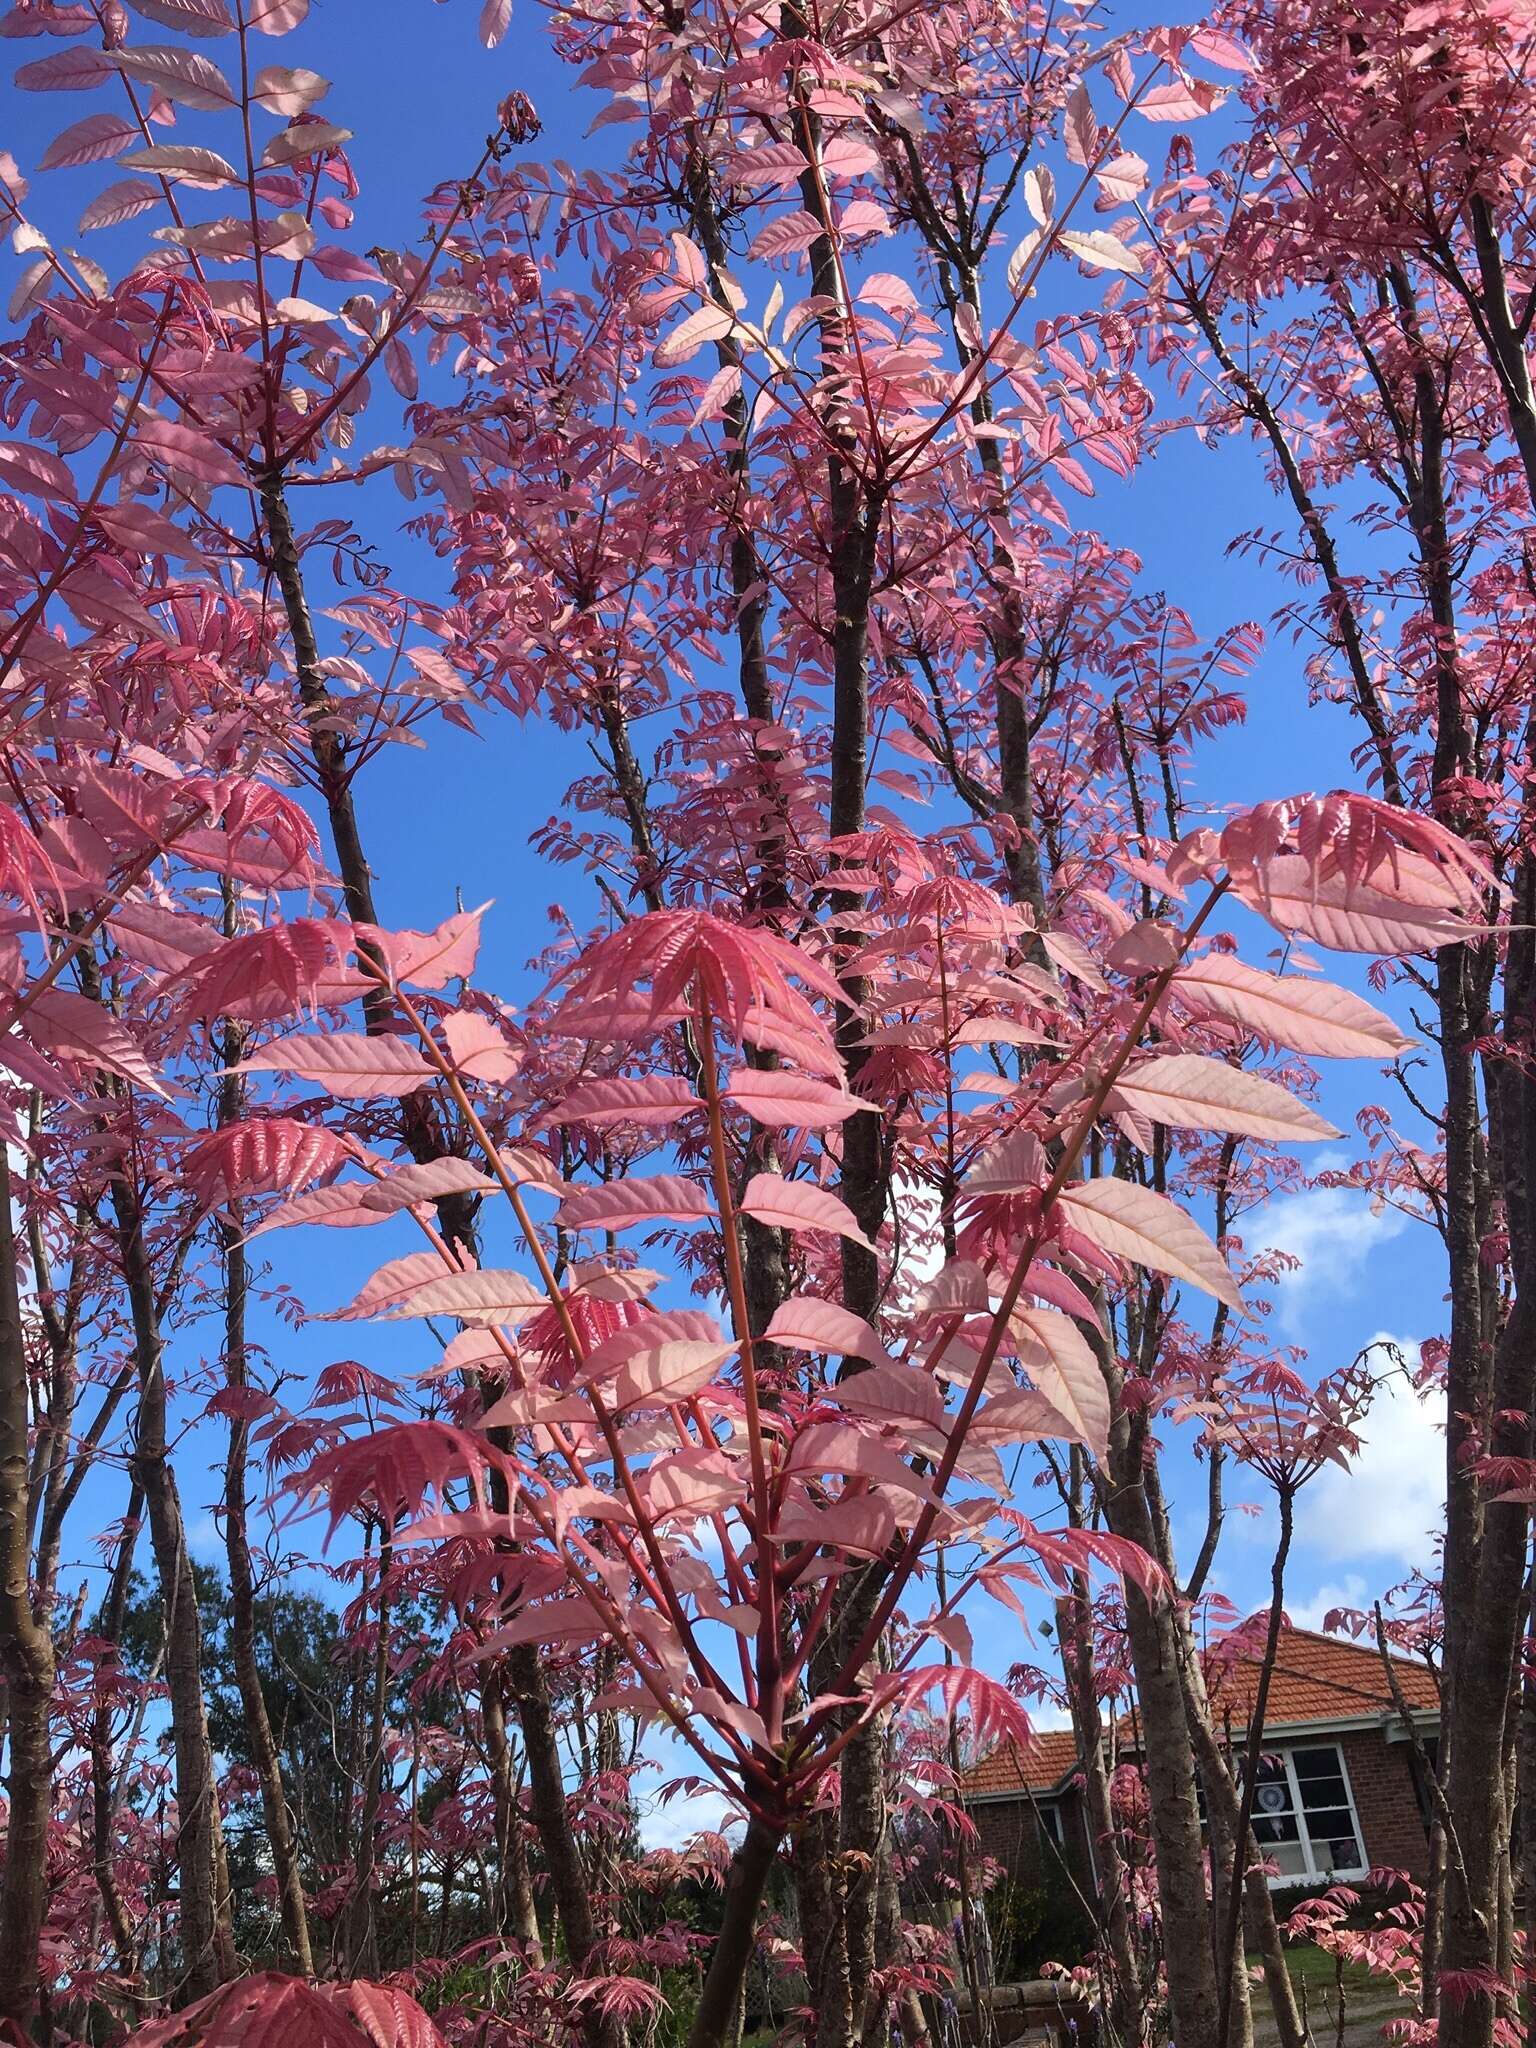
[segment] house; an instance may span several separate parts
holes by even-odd
[[[1376,1648],[1290,1628],[1281,1639],[1268,1695],[1264,1752],[1254,1805],[1254,1836],[1273,1867],[1272,1887],[1363,1879],[1371,1869],[1402,1869],[1421,1881],[1427,1872],[1429,1799],[1410,1740]],[[1076,1740],[1069,1731],[1043,1731],[1028,1745],[1003,1744],[962,1776],[961,1797],[978,1830],[980,1851],[1024,1885],[1043,1884],[1064,1870],[1084,1892],[1093,1889],[1093,1855],[1082,1797]],[[1207,1685],[1216,1724],[1236,1750],[1244,1745],[1259,1676],[1259,1658],[1210,1654],[1206,1660]],[[1392,1668],[1423,1751],[1433,1761],[1439,1712],[1435,1680],[1423,1666],[1394,1658]],[[1134,1709],[1115,1724],[1115,1761],[1134,1763],[1138,1739]]]

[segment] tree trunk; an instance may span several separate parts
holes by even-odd
[[[261,1683],[256,1641],[253,1573],[247,1526],[246,1472],[249,1424],[241,1414],[233,1414],[230,1427],[224,1509],[226,1553],[229,1573],[234,1666],[253,1766],[258,1779],[264,1819],[277,1887],[284,1937],[300,1975],[314,1975],[306,1901],[280,1762]],[[239,1215],[219,1224],[226,1279],[226,1372],[231,1390],[243,1390],[247,1384],[245,1326],[248,1269]]]
[[[1178,2048],[1219,2048],[1221,2015],[1194,1758],[1185,1714],[1178,1622],[1169,1598],[1153,1599],[1132,1583],[1126,1585],[1126,1617],[1138,1702],[1143,1765],[1161,1913],[1172,2034]],[[1157,1558],[1161,1547],[1142,1472],[1144,1448],[1141,1430],[1120,1413],[1119,1390],[1115,1384],[1111,1466],[1104,1504],[1111,1531]]]
[[[385,1743],[387,1722],[390,1632],[389,1578],[392,1565],[392,1544],[385,1533],[379,1547],[374,1655],[368,1717],[368,1742],[363,1804],[359,1823],[352,1894],[348,1914],[347,1951],[350,1975],[373,1978],[379,1974],[376,1908],[377,1833],[386,1773]]]
[[[49,1616],[33,1611],[28,1534],[29,1472],[29,1385],[13,1231],[11,1185],[6,1145],[0,1142],[0,1665],[5,1677],[9,1743],[7,1786],[9,1806],[0,1894],[0,2016],[25,2032],[33,2017],[39,1991],[39,1939],[47,1902],[47,1840],[52,1808],[50,1713],[55,1672],[54,1648]]]
[[[194,1580],[179,1495],[168,1454],[166,1396],[158,1311],[146,1251],[138,1195],[126,1177],[119,1177],[111,1188],[117,1235],[131,1309],[140,1401],[131,1471],[145,1498],[166,1624],[166,1679],[169,1696],[175,1770],[182,1976],[179,1989],[189,2001],[206,1995],[236,1973],[228,1896],[221,1890],[217,1793],[202,1685],[202,1634]]]
[[[1146,2033],[1132,1920],[1129,1883],[1115,1823],[1094,1674],[1088,1582],[1080,1574],[1073,1594],[1056,1602],[1058,1634],[1066,1691],[1083,1785],[1085,1817],[1092,1842],[1099,1920],[1103,1930],[1110,2019],[1119,2048],[1136,2048]]]
[[[728,2048],[740,1993],[755,1946],[757,1917],[783,1832],[754,1815],[732,1860],[726,1880],[721,1929],[711,1954],[701,1993],[687,2039],[687,2048]]]

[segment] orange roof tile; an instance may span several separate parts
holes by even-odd
[[[1075,1735],[1069,1730],[1038,1732],[1024,1748],[1010,1742],[997,1748],[961,1776],[964,1795],[1011,1791],[1026,1787],[1037,1792],[1056,1786],[1076,1764],[1078,1751]]]
[[[1283,1634],[1271,1678],[1265,1725],[1272,1731],[1310,1723],[1357,1719],[1379,1721],[1396,1714],[1392,1694],[1375,1647],[1292,1628]],[[1008,1744],[997,1748],[962,1777],[961,1790],[966,1797],[1028,1790],[1039,1794],[1058,1786],[1076,1764],[1077,1746],[1071,1731],[1048,1731],[1037,1734],[1027,1746]],[[1205,1661],[1211,1708],[1217,1722],[1241,1731],[1252,1708],[1261,1664],[1257,1655],[1227,1658],[1209,1652]],[[1439,1703],[1434,1678],[1421,1664],[1394,1658],[1393,1669],[1406,1702],[1414,1711],[1435,1712]],[[1134,1722],[1124,1725],[1121,1738],[1134,1741]]]
[[[1349,1642],[1308,1631],[1291,1629],[1281,1636],[1264,1718],[1268,1727],[1360,1716],[1376,1718],[1395,1712],[1393,1697],[1375,1645]],[[1243,1726],[1253,1706],[1261,1666],[1258,1657],[1223,1660],[1208,1654],[1205,1661],[1212,1711],[1219,1722],[1229,1717],[1235,1727]],[[1435,1681],[1421,1663],[1394,1658],[1393,1670],[1409,1707],[1433,1712],[1439,1705]]]

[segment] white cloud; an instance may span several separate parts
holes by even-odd
[[[1298,1601],[1287,1598],[1284,1609],[1294,1627],[1322,1632],[1327,1614],[1337,1609],[1369,1610],[1380,1589],[1371,1590],[1364,1577],[1350,1572],[1340,1580],[1323,1584],[1308,1598]]]
[[[721,1830],[737,1813],[723,1793],[713,1788],[701,1788],[678,1794],[669,1801],[663,1801],[659,1794],[637,1800],[639,1834],[644,1849],[683,1849],[696,1834]]]
[[[1373,1208],[1368,1194],[1348,1188],[1320,1188],[1271,1200],[1245,1227],[1243,1234],[1250,1249],[1273,1248],[1300,1260],[1299,1268],[1282,1276],[1275,1289],[1277,1321],[1292,1336],[1303,1317],[1334,1299],[1354,1300],[1360,1288],[1362,1266],[1375,1250],[1409,1228],[1411,1220],[1393,1207]]]
[[[1367,1559],[1389,1561],[1406,1570],[1430,1564],[1444,1508],[1444,1396],[1436,1389],[1418,1394],[1403,1373],[1397,1371],[1383,1381],[1359,1430],[1362,1450],[1346,1472],[1330,1464],[1308,1485],[1300,1497],[1299,1521],[1302,1540],[1332,1561]],[[1395,1345],[1411,1369],[1417,1360],[1417,1345],[1379,1332],[1372,1345]],[[1378,1370],[1386,1370],[1388,1354],[1378,1349],[1372,1359]]]

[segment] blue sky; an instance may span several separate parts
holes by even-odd
[[[546,125],[537,153],[579,161],[613,157],[624,130],[583,137],[597,106],[551,58],[534,0],[522,0],[503,48],[487,54],[475,36],[476,0],[316,0],[309,24],[272,50],[273,61],[307,64],[334,81],[322,113],[358,131],[350,151],[362,185],[357,246],[413,242],[422,194],[473,164],[499,98],[514,87],[532,94]],[[526,843],[583,761],[576,743],[502,715],[486,720],[481,741],[444,727],[425,750],[388,749],[360,785],[366,844],[375,850],[381,913],[393,925],[432,925],[464,900],[493,898],[481,977],[512,1001],[533,989],[524,964],[548,940],[548,908],[564,896],[585,912],[579,873],[542,867]],[[1260,527],[1290,529],[1252,448],[1232,441],[1213,451],[1183,434],[1164,441],[1128,487],[1109,486],[1083,516],[1143,559],[1143,588],[1163,588],[1207,636],[1242,618],[1268,619],[1285,594],[1257,562],[1227,555],[1233,534]],[[1319,1371],[1342,1364],[1381,1333],[1409,1342],[1441,1328],[1439,1259],[1420,1227],[1372,1214],[1365,1198],[1323,1190],[1285,1197],[1244,1227],[1249,1243],[1267,1240],[1303,1255],[1304,1267],[1280,1289],[1279,1334],[1307,1347]],[[1356,1478],[1320,1481],[1304,1500],[1293,1584],[1296,1616],[1315,1621],[1335,1599],[1361,1600],[1428,1559],[1441,1453],[1432,1415],[1401,1393],[1381,1404]],[[1307,708],[1296,650],[1275,635],[1250,682],[1248,724],[1205,747],[1198,762],[1200,797],[1222,804],[1349,782],[1348,725],[1341,712]],[[277,1272],[318,1309],[342,1302],[381,1258],[407,1248],[403,1225],[362,1233],[295,1233],[265,1241]],[[359,519],[404,588],[439,591],[441,568],[398,529],[406,508],[385,483],[336,495],[325,509]],[[423,1361],[418,1341],[396,1330],[319,1325],[289,1337],[272,1330],[273,1360],[303,1372],[352,1352],[404,1366]],[[52,135],[95,103],[60,94],[28,95],[4,87],[0,140],[28,170]],[[1234,1516],[1216,1579],[1246,1609],[1266,1596],[1269,1523]],[[107,180],[97,168],[39,177],[32,212],[63,243],[86,197]],[[1373,1070],[1336,1064],[1325,1077],[1322,1108],[1349,1134],[1359,1106],[1385,1096]],[[217,1548],[211,1512],[218,1481],[193,1440],[181,1479],[199,1542]],[[1169,1466],[1177,1521],[1193,1537],[1202,1487],[1185,1457]],[[1013,1624],[986,1623],[977,1634],[982,1659],[1000,1669],[1025,1653]],[[55,46],[20,41],[3,46],[13,64]],[[375,436],[389,436],[394,398],[376,401]],[[104,261],[137,231],[96,239]],[[1354,963],[1327,963],[1337,978],[1362,985]],[[76,1525],[82,1563],[92,1534],[88,1513]],[[1137,6],[1119,20],[1152,19],[1152,10]],[[185,117],[189,140],[203,117]]]

